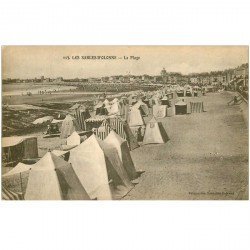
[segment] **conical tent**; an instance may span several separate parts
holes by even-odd
[[[24,194],[26,189],[28,180],[29,174],[31,167],[35,164],[29,165],[21,163],[18,163],[13,169],[3,175],[2,176],[2,184],[9,190],[18,193],[20,193]]]
[[[127,141],[122,138],[116,133],[113,131],[111,131],[104,141],[105,143],[115,147],[118,152],[120,159],[121,160],[126,171],[130,179],[131,180],[136,179],[138,175],[135,168],[133,161],[131,157]]]
[[[115,131],[119,136],[127,141],[129,146],[130,150],[132,150],[138,147],[139,147],[138,143],[129,126],[127,122],[117,117],[113,118],[111,118],[110,117],[109,122],[111,129]]]
[[[169,139],[165,130],[163,127],[161,122],[157,122],[155,118],[153,117],[147,124],[143,140],[143,144],[157,144],[166,143],[168,140]]]
[[[20,163],[13,169],[3,176],[3,183],[7,183],[11,191],[19,192],[23,194],[27,194],[24,199],[40,199],[47,200],[51,198],[51,195],[53,195],[53,199],[58,199],[53,194],[49,192],[49,189],[53,189],[56,183],[60,182],[60,187],[56,186],[55,190],[61,189],[61,199],[88,199],[84,190],[71,167],[68,163],[54,155],[48,152],[41,160],[34,164],[27,165],[27,164]],[[57,169],[57,182],[55,177],[54,181],[50,178],[46,179],[45,173],[48,173],[48,175],[55,172]],[[62,171],[65,171],[65,176],[61,175]],[[48,168],[55,170],[48,171],[42,172],[45,170],[49,170]],[[38,172],[34,173],[33,170],[38,170]],[[26,190],[29,188],[29,191]]]
[[[61,128],[61,133],[60,138],[66,138],[71,135],[74,131],[80,131],[80,128],[75,118],[70,115],[67,115],[65,119],[63,120]]]
[[[137,107],[132,107],[130,112],[129,115],[129,125],[130,127],[141,126],[145,125],[145,124],[140,111]]]
[[[99,145],[100,145],[103,151],[105,156],[108,175],[109,180],[110,182],[110,186],[112,194],[112,198],[115,199],[119,199],[126,195],[133,187],[133,185],[130,180],[121,160],[120,159],[118,152],[114,146],[108,144],[103,141],[99,141]]]
[[[61,158],[54,155],[49,151],[40,161],[33,165],[30,171],[29,176],[27,187],[25,194],[25,199],[28,200],[83,200],[89,199],[89,197],[79,180],[70,164]]]
[[[120,116],[121,112],[120,114],[120,107],[119,102],[114,102],[110,107],[108,111],[109,113],[109,115],[116,115]]]
[[[106,98],[103,103],[104,103],[105,106],[109,106],[110,104],[110,103]]]
[[[148,116],[149,112],[149,109],[146,103],[144,103],[141,99],[139,100],[134,104],[132,108],[136,108],[140,110],[141,114],[144,116]]]
[[[114,103],[119,102],[118,98],[114,98],[112,101],[112,103]]]
[[[95,115],[108,115],[108,110],[109,106],[107,106],[103,103],[101,101],[94,107],[95,113]]]
[[[123,196],[132,188],[132,184],[129,180],[123,167],[118,154],[116,150],[106,145],[94,135],[92,135],[85,141],[75,148],[70,151],[69,163],[70,161],[74,169],[82,184],[85,188],[87,192],[92,199],[99,199],[103,200],[112,198],[117,199]]]
[[[81,142],[81,138],[79,134],[75,131],[67,138],[66,143],[68,145],[79,145]]]
[[[30,169],[32,165],[30,165],[24,164],[20,162],[21,163],[19,163],[11,170],[3,175],[3,177],[6,177],[11,176],[17,174],[19,174],[26,171],[30,170]]]

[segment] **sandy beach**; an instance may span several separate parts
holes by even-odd
[[[142,175],[139,184],[123,199],[140,200],[161,199],[186,200],[203,199],[201,200],[216,199],[220,200],[229,199],[248,199],[248,126],[242,115],[242,105],[227,106],[227,102],[233,97],[231,93],[223,92],[210,94],[204,97],[204,100],[206,112],[181,116],[168,117],[161,120],[170,138],[166,144],[158,145],[146,145],[131,152],[134,161],[138,169],[142,169],[146,172]]]

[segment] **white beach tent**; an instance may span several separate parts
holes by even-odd
[[[119,102],[118,98],[114,98],[112,101],[112,103],[116,103]]]
[[[72,165],[78,177],[82,184],[85,188],[91,199],[106,200],[114,199],[118,199],[126,195],[133,186],[128,177],[124,169],[117,152],[115,149],[110,147],[100,140],[94,135],[92,135],[86,140],[78,146],[70,151],[69,161]]]
[[[148,116],[149,114],[149,109],[146,103],[144,103],[140,98],[133,106],[133,108],[135,108],[139,109],[142,115],[144,116]]]
[[[140,111],[137,107],[138,106],[133,106],[130,111],[129,114],[129,121],[128,123],[130,127],[142,126],[145,125],[145,124]]]
[[[108,113],[109,117],[111,115],[115,115],[120,116],[120,107],[119,102],[116,102],[112,103],[112,104],[108,109]]]
[[[109,99],[105,99],[103,103],[105,106],[109,106],[110,104],[111,103],[107,100]]]
[[[65,161],[61,158],[54,155],[50,152],[47,152],[41,160],[36,163],[32,166],[30,171],[26,190],[25,195],[25,200],[88,200],[89,197],[84,188],[81,184],[72,167],[69,163]]]
[[[81,184],[74,171],[70,164],[61,158],[56,156],[52,152],[47,152],[39,161],[34,164],[26,164],[20,163],[10,171],[3,176],[3,182],[8,179],[8,183],[14,181],[16,186],[14,188],[19,190],[24,195],[24,199],[29,200],[85,200],[90,198]],[[23,184],[27,183],[27,185]]]
[[[73,145],[71,146],[75,145],[79,145],[81,142],[81,138],[79,134],[75,131],[66,139],[66,144],[69,145]]]
[[[153,116],[157,117],[158,118],[163,118],[167,116],[167,106],[165,105],[154,105],[153,108]]]
[[[31,169],[32,165],[25,164],[20,162],[21,163],[19,163],[11,170],[3,175],[1,176],[6,177],[11,176],[17,174],[24,173],[22,172],[29,171]]]
[[[157,122],[157,121],[154,116],[147,124],[143,140],[143,144],[159,144],[166,143],[168,140],[169,139],[165,130],[163,127],[161,122]]]
[[[81,130],[78,123],[76,119],[70,115],[67,115],[65,119],[63,120],[61,128],[61,133],[60,138],[66,138],[71,135],[74,131],[79,131]]]
[[[130,179],[131,180],[132,180],[138,177],[138,175],[133,162],[128,145],[128,142],[124,139],[119,136],[115,131],[111,130],[109,134],[104,141],[107,144],[112,146],[116,148],[117,151],[124,168],[126,171]]]
[[[38,124],[42,124],[47,122],[51,122],[53,120],[53,116],[47,116],[39,118],[34,121],[33,122],[34,125]]]

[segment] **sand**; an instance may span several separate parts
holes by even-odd
[[[232,94],[225,92],[221,93],[208,94],[204,99],[205,105],[207,112],[182,116],[167,117],[161,120],[170,138],[166,144],[150,145],[146,145],[131,152],[134,161],[137,168],[145,171],[142,176],[139,183],[124,199],[138,200],[163,199],[161,200],[170,199],[192,200],[201,199],[205,200],[212,199],[248,199],[248,131],[247,126],[242,114],[242,105],[227,106],[227,102],[232,98]]]

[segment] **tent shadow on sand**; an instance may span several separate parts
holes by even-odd
[[[138,183],[139,185],[139,179],[141,176],[145,171],[146,170],[137,170],[136,173],[136,178],[130,181],[134,184],[135,187]]]

